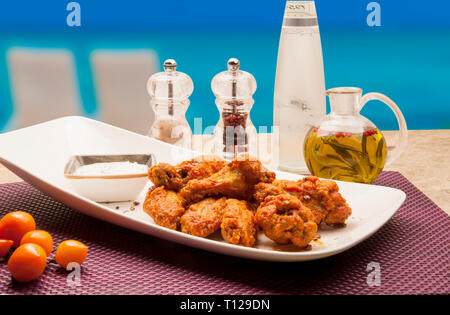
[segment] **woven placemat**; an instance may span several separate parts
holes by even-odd
[[[401,189],[408,195],[405,203],[392,219],[376,234],[356,247],[335,256],[311,262],[291,263],[261,262],[230,257],[188,247],[135,232],[94,219],[72,210],[43,194],[26,183],[0,185],[0,216],[12,211],[24,210],[32,213],[39,227],[48,231],[54,236],[55,245],[66,239],[78,239],[89,246],[88,258],[82,268],[79,286],[69,286],[67,282],[68,272],[50,263],[41,277],[32,283],[20,284],[11,280],[6,263],[0,263],[0,293],[17,294],[243,294],[450,294],[450,217],[398,172],[383,172],[375,184]],[[379,264],[380,270],[379,283],[373,276],[374,269],[367,269],[371,262]]]

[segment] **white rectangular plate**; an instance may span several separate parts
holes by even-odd
[[[70,207],[88,215],[137,231],[190,246],[223,254],[259,260],[276,261],[301,261],[312,260],[330,256],[345,251],[371,236],[391,218],[405,200],[405,193],[399,190],[380,186],[338,182],[342,194],[347,200],[353,211],[344,228],[327,228],[319,230],[320,242],[313,242],[311,251],[301,251],[291,246],[278,246],[260,233],[256,248],[250,248],[227,244],[217,233],[209,238],[200,238],[157,226],[149,216],[142,211],[141,204],[130,211],[131,203],[111,204],[101,204],[93,202],[75,193],[63,173],[65,164],[71,155],[129,154],[154,154],[158,162],[176,163],[195,156],[195,153],[177,148],[165,143],[93,120],[81,117],[66,117],[0,135],[0,162],[23,179],[38,189]],[[297,179],[302,176],[277,171],[277,179]],[[142,204],[147,190],[143,190],[137,200]]]

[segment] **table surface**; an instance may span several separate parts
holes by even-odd
[[[403,190],[408,197],[389,222],[370,238],[356,246],[329,258],[300,263],[267,262],[220,255],[147,235],[98,220],[74,211],[23,183],[0,185],[0,217],[10,211],[23,210],[24,205],[39,224],[39,228],[51,232],[55,245],[73,235],[89,247],[89,252],[81,270],[79,286],[69,286],[67,280],[72,276],[54,264],[49,264],[39,280],[25,284],[12,283],[6,264],[0,264],[0,293],[6,294],[163,294],[205,295],[304,294],[326,295],[333,294],[450,294],[448,267],[450,263],[450,217],[398,172],[383,172],[375,183]],[[368,281],[378,265],[381,275],[379,285],[371,286]]]
[[[399,171],[403,175],[423,192],[441,208],[448,214],[450,214],[450,169],[448,156],[450,155],[450,130],[410,130],[409,135],[408,146],[404,153],[392,164],[386,167],[385,170]],[[0,164],[0,184],[16,182],[21,181],[21,179]],[[391,139],[395,139],[395,132],[388,131],[383,132],[389,144]]]

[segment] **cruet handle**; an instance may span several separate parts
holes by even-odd
[[[389,106],[396,116],[399,127],[398,144],[394,147],[388,147],[388,152],[385,165],[388,165],[392,163],[403,153],[406,148],[407,143],[408,139],[408,132],[406,122],[404,117],[401,111],[397,105],[388,97],[382,94],[378,93],[367,93],[362,97],[361,101],[360,110],[368,102],[374,100],[378,100],[384,103]]]

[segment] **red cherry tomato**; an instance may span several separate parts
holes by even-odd
[[[50,255],[53,249],[53,240],[51,236],[48,232],[41,230],[34,230],[26,233],[23,237],[20,244],[22,245],[26,243],[31,243],[39,245],[46,251],[48,257],[48,255]]]
[[[0,239],[0,258],[4,257],[7,254],[14,242],[10,240],[6,240]]]
[[[65,269],[69,263],[74,262],[78,263],[80,265],[83,263],[87,255],[88,247],[82,243],[78,241],[74,240],[66,240],[61,243],[58,247],[56,251],[55,257],[55,261]]]
[[[40,245],[29,243],[19,246],[13,253],[8,262],[8,268],[13,278],[20,282],[28,282],[34,280],[40,276],[45,269],[47,260],[47,256],[45,251]]]
[[[3,217],[0,221],[0,239],[12,240],[14,243],[12,247],[18,247],[23,236],[28,232],[36,229],[36,225],[34,220],[32,216],[28,213],[22,211],[18,211],[9,213]]]

